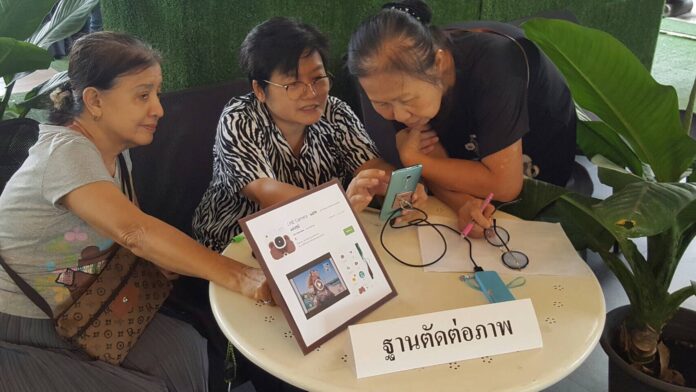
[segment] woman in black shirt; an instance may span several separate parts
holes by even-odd
[[[466,225],[471,218],[462,206],[481,203],[480,199],[492,192],[496,200],[507,201],[517,197],[522,188],[523,174],[562,186],[568,181],[574,157],[576,117],[572,98],[564,80],[558,71],[533,43],[525,39],[521,30],[513,26],[494,22],[475,22],[461,24],[442,30],[429,26],[431,14],[427,5],[420,0],[386,4],[380,12],[363,23],[353,35],[349,44],[348,65],[350,72],[355,75],[378,113],[388,120],[394,120],[406,128],[397,133],[396,140],[400,158],[404,165],[423,164],[423,175],[434,194],[460,213],[460,224]]]

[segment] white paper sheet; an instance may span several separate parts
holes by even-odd
[[[473,256],[477,263],[485,270],[524,275],[585,275],[591,273],[566,236],[560,224],[553,223],[519,220],[497,219],[497,225],[506,229],[510,235],[508,246],[511,250],[520,251],[529,257],[529,265],[521,270],[510,269],[503,264],[501,256],[504,249],[491,245],[484,239],[471,239]],[[447,252],[443,259],[431,266],[424,268],[430,272],[472,272],[474,267],[469,257],[469,244],[451,230],[441,230],[447,242]],[[431,227],[419,227],[418,232],[422,261],[429,262],[436,259],[442,252],[444,245],[439,235]],[[455,218],[431,217],[431,221],[457,227]]]

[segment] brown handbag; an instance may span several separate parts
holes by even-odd
[[[122,362],[171,291],[171,284],[155,265],[139,257],[120,245],[115,244],[100,256],[106,261],[102,270],[71,306],[55,317],[50,307],[43,297],[12,270],[0,256],[0,263],[21,290],[54,321],[58,334],[94,358],[116,365]],[[130,199],[133,200],[133,192],[125,161],[120,154],[119,161],[123,182]]]

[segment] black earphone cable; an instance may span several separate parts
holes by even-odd
[[[424,217],[411,220],[404,224],[400,225],[395,225],[395,215],[403,209],[398,209],[392,212],[389,217],[385,222],[380,233],[380,242],[385,251],[397,261],[405,266],[421,268],[433,265],[441,260],[445,255],[447,251],[447,242],[443,234],[438,227],[449,229],[458,235],[461,233],[457,230],[447,225],[438,223],[431,223],[427,220],[428,216],[426,212],[418,208],[412,206],[408,209],[419,211]],[[425,264],[411,264],[401,259],[389,250],[387,246],[385,245],[383,237],[387,224],[394,229],[400,229],[408,227],[423,227],[427,226],[433,228],[438,234],[443,241],[444,247],[442,254],[433,261]],[[469,257],[474,266],[474,271],[484,271],[474,260],[472,250],[472,243],[468,238],[464,237],[463,238],[469,245]]]

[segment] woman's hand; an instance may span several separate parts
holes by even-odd
[[[408,167],[421,161],[420,156],[429,154],[433,151],[439,139],[435,131],[426,126],[418,128],[406,128],[400,131],[396,135],[396,144],[402,163]]]
[[[360,212],[369,205],[373,197],[377,194],[383,195],[386,191],[389,178],[385,171],[377,169],[367,169],[359,172],[350,183],[346,191],[348,199],[351,205],[356,212]]]
[[[483,231],[492,225],[491,217],[495,209],[492,205],[488,204],[482,212],[480,207],[484,204],[482,199],[471,197],[458,209],[458,226],[460,233],[473,219],[474,225],[468,236],[474,238],[479,238],[483,237]]]
[[[244,296],[267,303],[274,303],[267,280],[262,270],[258,268],[246,267],[243,271],[240,280],[240,291]]]

